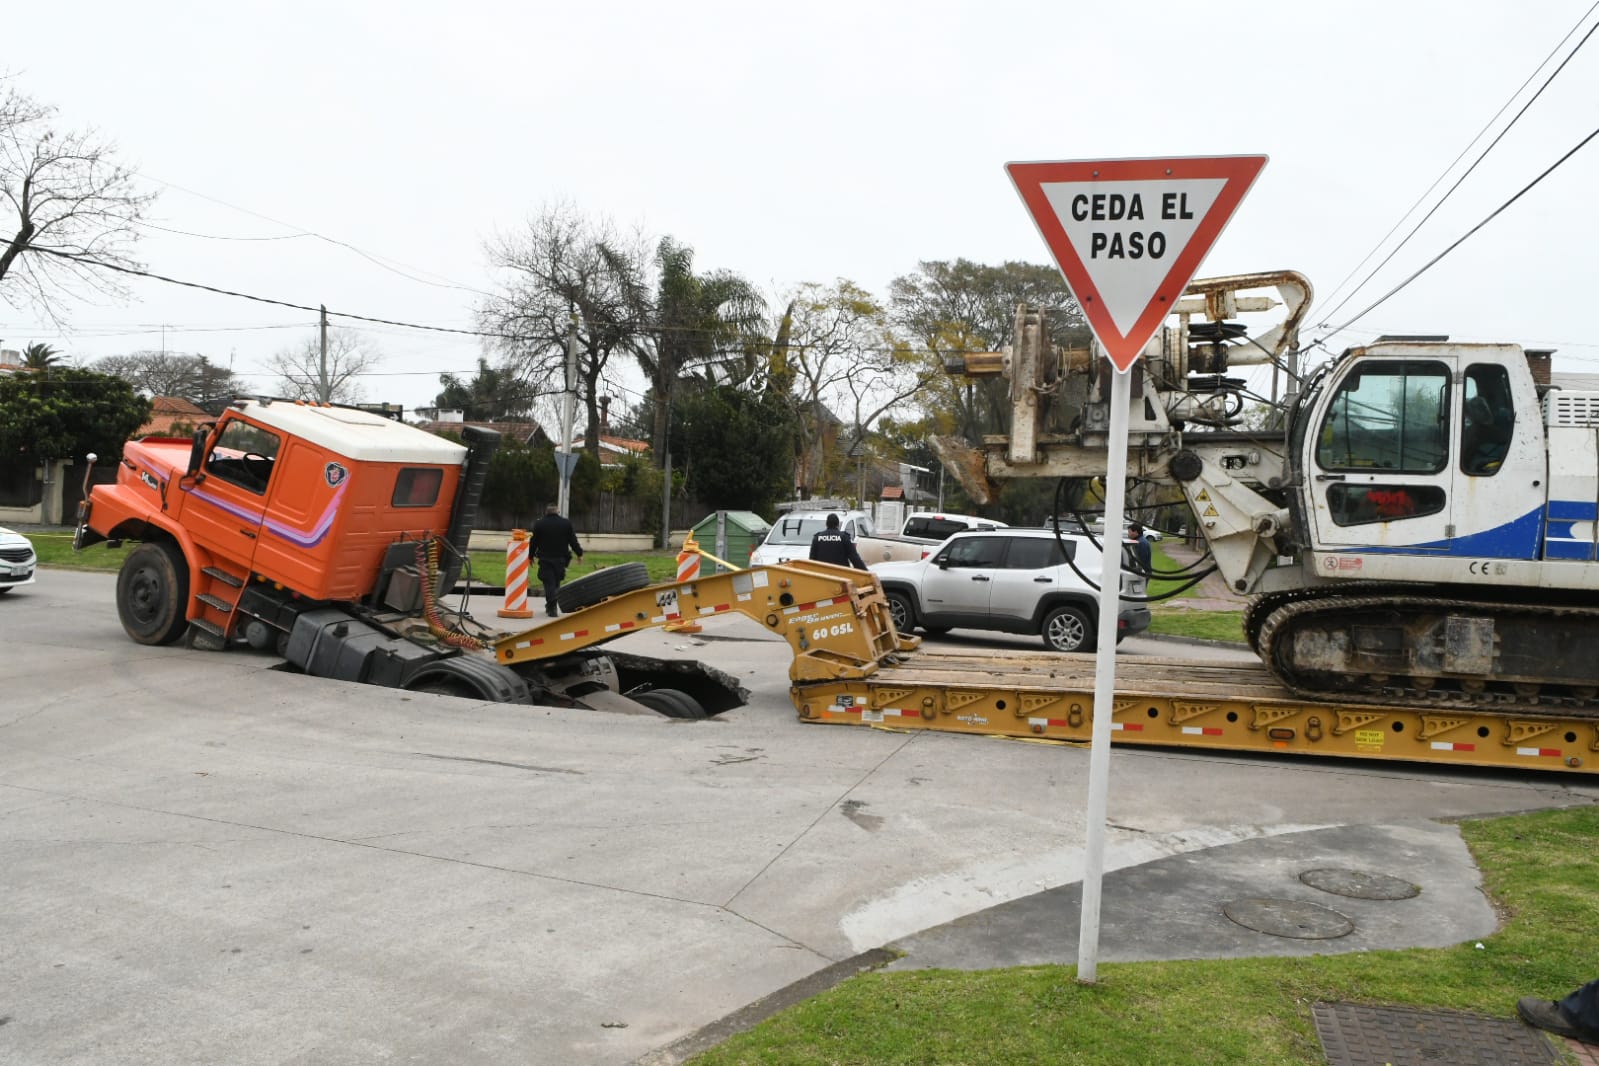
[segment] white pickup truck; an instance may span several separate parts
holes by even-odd
[[[949,537],[958,532],[1007,528],[1005,523],[976,516],[931,512],[908,515],[898,534],[883,534],[855,537],[859,553],[868,566],[886,562],[916,562],[931,554]]]

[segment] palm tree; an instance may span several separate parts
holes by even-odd
[[[23,366],[30,369],[45,369],[53,365],[57,365],[64,354],[45,343],[35,342],[26,346],[23,350]]]
[[[657,464],[665,465],[672,389],[687,368],[706,365],[725,355],[729,346],[738,346],[743,359],[741,342],[764,323],[765,303],[752,284],[734,272],[718,271],[702,275],[693,273],[693,250],[667,236],[658,245],[656,257],[660,272],[654,310],[655,337],[652,343],[638,347],[638,360],[651,381],[654,397],[653,448]]]
[[[464,381],[451,374],[440,375],[440,383],[445,387],[434,400],[437,407],[462,409],[467,421],[507,421],[524,417],[531,408],[536,398],[536,391],[530,383],[507,368],[492,369],[485,359],[480,358],[478,373],[469,380]]]

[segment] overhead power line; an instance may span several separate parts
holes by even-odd
[[[1599,21],[1595,23],[1516,114],[1397,245],[1326,313],[1318,328],[1325,328],[1328,321],[1380,272],[1450,198],[1467,178],[1520,120],[1599,28]],[[1472,145],[1478,142],[1533,79],[1583,23],[1599,6],[1596,0],[1529,76],[1512,94],[1489,121],[1357,265],[1332,291],[1331,295],[1336,295],[1397,231],[1406,218],[1410,217],[1467,153]]]
[[[1378,307],[1440,261],[1518,200],[1595,138],[1599,136],[1598,127],[1508,200],[1438,254],[1370,305],[1333,331],[1338,332]]]

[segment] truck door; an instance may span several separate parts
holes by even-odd
[[[277,435],[236,418],[223,424],[202,463],[199,477],[184,480],[188,496],[182,514],[183,523],[197,543],[234,568],[247,573],[252,565],[262,524],[265,500],[281,441]]]
[[[1547,465],[1536,391],[1528,375],[1512,375],[1504,364],[1489,362],[1469,363],[1462,374],[1461,403],[1457,418],[1459,449],[1453,468],[1454,496],[1451,509],[1454,529],[1450,549],[1453,554],[1500,559],[1537,559],[1546,496]]]
[[[1357,359],[1342,379],[1326,393],[1314,416],[1315,436],[1307,439],[1306,469],[1316,549],[1399,550],[1410,552],[1443,551],[1451,531],[1450,500],[1454,477],[1451,467],[1451,368],[1440,359]]]
[[[990,599],[996,573],[1004,553],[1005,543],[1001,538],[989,536],[971,536],[949,541],[927,568],[921,591],[924,607],[931,613],[987,617],[990,611]]]

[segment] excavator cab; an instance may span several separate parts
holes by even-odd
[[[1328,553],[1319,563],[1325,576],[1429,580],[1394,557],[1530,560],[1539,558],[1541,522],[1546,503],[1545,454],[1538,414],[1538,392],[1519,348],[1505,345],[1457,346],[1441,341],[1382,343],[1348,352],[1307,398],[1299,471],[1301,520],[1313,552]]]

